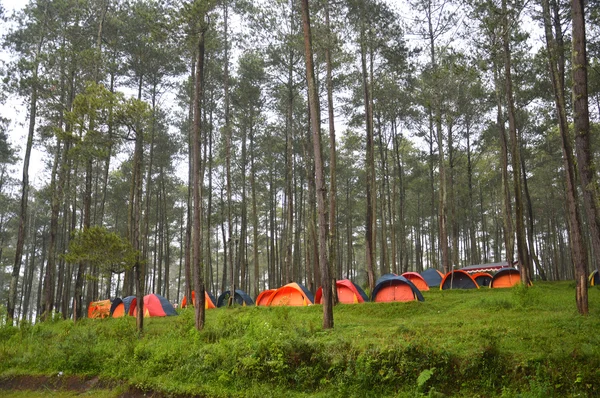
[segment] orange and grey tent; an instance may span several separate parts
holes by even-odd
[[[122,299],[117,298],[113,301],[110,310],[110,315],[115,318],[122,317],[126,315],[133,315],[133,308],[130,304],[137,298],[134,296],[128,296]]]
[[[261,292],[257,297],[255,301],[256,305],[259,306],[266,306],[270,297],[276,290],[277,289],[269,289]]]
[[[103,300],[101,301],[90,302],[88,309],[88,318],[95,319],[100,318],[104,318],[109,317],[110,313],[111,304],[110,300]]]
[[[588,279],[591,286],[600,286],[600,273],[597,269],[593,271],[592,271]]]
[[[425,270],[420,274],[427,283],[429,287],[435,287],[440,286],[440,284],[444,276],[445,275],[436,269],[432,268],[429,268]]]
[[[376,302],[393,302],[424,301],[424,298],[419,290],[411,281],[404,277],[392,274],[385,274],[377,280],[377,282],[372,294],[371,301]]]
[[[485,287],[489,287],[493,278],[489,273],[485,272],[481,272],[471,275],[473,279],[474,279],[481,288],[481,286]]]
[[[277,289],[269,298],[266,306],[306,306],[314,304],[314,297],[310,291],[300,284],[296,283],[290,283]]]
[[[504,268],[497,272],[494,276],[491,282],[490,287],[495,288],[506,288],[511,287],[521,282],[519,269],[512,268]]]
[[[205,292],[205,309],[209,309],[216,308],[215,304],[216,300],[212,294],[206,291]],[[187,305],[187,300],[186,296],[184,296],[181,303],[181,308],[185,308]],[[192,306],[194,306],[195,300],[195,291],[192,291]]]
[[[406,272],[401,275],[410,281],[421,291],[429,291],[429,286],[426,281],[419,273],[415,272]]]
[[[363,289],[348,279],[336,281],[337,294],[339,303],[346,304],[350,304],[361,303],[369,301],[367,296]],[[319,287],[315,295],[315,304],[322,304],[322,287]]]
[[[144,296],[144,307],[143,309],[144,313],[144,317],[160,317],[177,315],[177,314],[172,304],[165,298],[157,294],[151,294]],[[131,301],[131,305],[133,308],[133,316],[137,316],[137,298]]]
[[[455,289],[480,289],[477,283],[470,274],[464,271],[460,270],[455,270],[447,273],[444,277],[440,285],[440,290]]]
[[[236,289],[234,296],[234,302],[239,305],[244,306],[249,306],[254,305],[254,302],[249,295],[240,289]],[[217,307],[222,307],[228,305],[229,300],[230,296],[230,290],[225,290],[217,299]]]

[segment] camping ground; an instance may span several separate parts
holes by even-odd
[[[170,396],[232,397],[298,396],[337,397],[501,396],[505,397],[600,396],[600,288],[592,287],[589,292],[590,316],[577,315],[574,299],[575,282],[539,282],[530,288],[462,290],[424,292],[425,302],[338,305],[335,309],[335,329],[326,331],[321,330],[321,307],[250,307],[207,310],[206,329],[200,332],[194,330],[193,309],[180,310],[178,317],[148,319],[143,336],[137,336],[134,318],[49,322],[18,327],[0,326],[0,385],[10,389],[11,382],[20,378],[51,380],[58,387],[57,378],[79,378],[102,396],[119,396],[132,389]],[[74,396],[66,391],[53,396]],[[13,397],[26,396],[12,390]]]

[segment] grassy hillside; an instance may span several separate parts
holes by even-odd
[[[600,396],[600,288],[590,289],[590,316],[583,318],[576,313],[573,282],[537,283],[533,288],[483,289],[476,291],[424,291],[425,302],[351,305],[335,307],[335,330],[321,331],[321,307],[291,308],[250,307],[208,310],[205,331],[197,332],[193,326],[193,310],[183,310],[178,317],[147,319],[144,336],[137,336],[134,319],[129,318],[50,323],[0,328],[0,376],[6,378],[18,375],[83,375],[171,395],[194,395],[210,397],[329,396],[373,397],[386,396],[518,396],[525,397]]]

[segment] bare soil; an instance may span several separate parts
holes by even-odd
[[[8,376],[0,377],[0,396],[2,391],[66,391],[80,393],[88,393],[93,390],[112,389],[119,387],[118,383],[102,381],[97,377],[65,376],[39,376],[24,375],[20,376]],[[122,387],[123,392],[118,395],[119,398],[198,398],[197,396],[187,395],[166,395],[159,392],[147,391],[143,391],[133,387]]]

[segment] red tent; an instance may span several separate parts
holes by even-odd
[[[176,311],[170,302],[163,297],[159,295],[155,294],[150,294],[145,296],[144,297],[144,317],[161,317],[168,316],[177,315]],[[137,299],[135,299],[130,303],[133,308],[133,316],[137,316]]]
[[[337,292],[338,298],[339,303],[348,304],[362,303],[369,300],[368,298],[363,290],[357,285],[347,279],[336,281]],[[315,304],[322,304],[322,287],[319,287],[316,293],[315,298]]]
[[[406,272],[401,275],[410,281],[421,291],[429,291],[429,286],[425,280],[419,273],[415,272]]]

